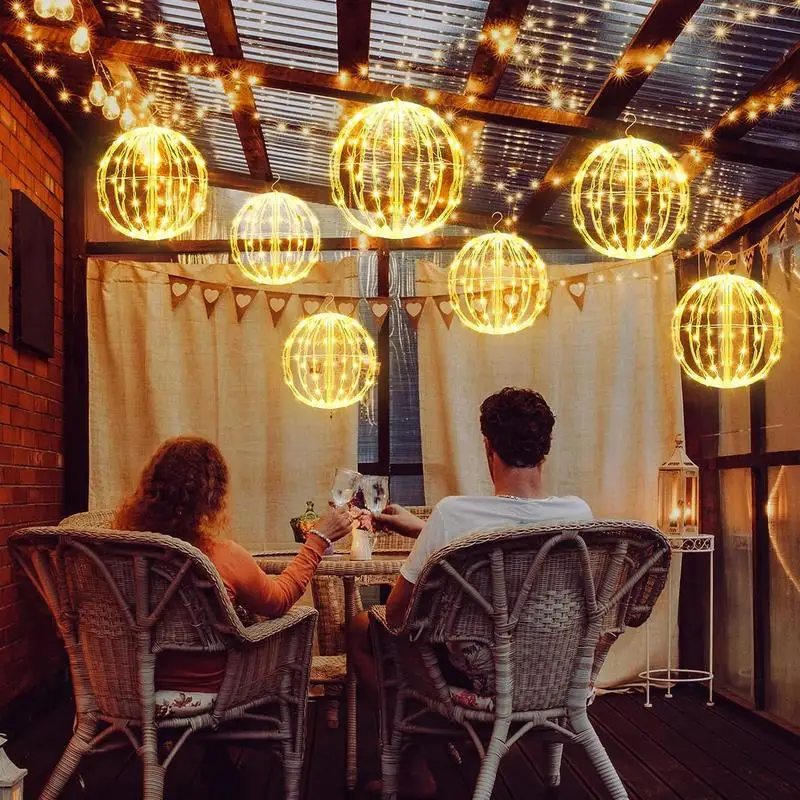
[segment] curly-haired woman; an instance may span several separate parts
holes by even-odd
[[[215,565],[232,602],[250,614],[274,618],[285,614],[302,596],[328,544],[351,532],[351,518],[346,509],[333,509],[320,519],[292,563],[277,578],[265,575],[252,556],[240,545],[225,536],[228,526],[229,469],[220,451],[213,443],[201,438],[184,436],[168,440],[159,447],[142,473],[137,489],[119,508],[113,525],[117,530],[148,531],[172,536],[186,541],[202,550]],[[200,691],[216,691],[221,683],[225,666],[225,653],[192,653],[164,652],[159,658],[156,674],[157,688]]]
[[[400,627],[410,603],[414,585],[427,559],[432,553],[455,539],[476,531],[528,523],[592,519],[592,513],[586,502],[575,496],[549,496],[543,489],[542,470],[545,459],[550,451],[555,418],[544,398],[532,389],[505,388],[485,399],[481,407],[480,420],[489,471],[494,487],[494,496],[454,496],[440,500],[426,524],[400,506],[389,506],[377,520],[397,532],[417,539],[386,602],[386,616],[390,625]],[[368,636],[368,617],[360,614],[349,631],[350,651],[365,690],[375,696],[378,690]],[[414,751],[408,769],[401,772],[401,794],[420,797],[436,797],[436,787],[423,759]],[[477,689],[480,669],[470,669],[466,662],[466,653],[445,653],[442,667],[451,683]],[[481,654],[470,655],[476,662]]]

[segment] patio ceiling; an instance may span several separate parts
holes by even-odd
[[[565,190],[581,161],[596,142],[624,132],[629,112],[636,116],[635,132],[671,148],[693,178],[693,211],[685,246],[709,235],[800,173],[800,116],[791,99],[800,82],[800,6],[786,0],[756,4],[715,0],[420,0],[98,0],[80,0],[92,29],[93,53],[118,80],[127,80],[132,96],[152,95],[159,120],[187,131],[205,154],[218,185],[258,188],[279,175],[288,188],[319,202],[327,195],[327,156],[342,119],[355,107],[396,94],[437,108],[448,116],[471,154],[461,222],[480,227],[498,210],[515,220],[520,231],[574,240]],[[65,115],[90,134],[114,135],[119,128],[82,111],[80,97],[86,93],[92,72],[88,57],[70,54],[69,40],[74,24],[48,24],[34,16],[30,0],[5,5],[0,30]]]

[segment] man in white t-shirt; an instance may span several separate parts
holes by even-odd
[[[481,406],[480,419],[489,471],[494,486],[495,496],[460,496],[448,497],[438,502],[427,524],[400,506],[389,506],[379,520],[392,530],[417,539],[386,602],[387,620],[392,627],[399,627],[404,620],[415,584],[428,557],[441,547],[458,538],[477,531],[523,524],[592,519],[592,513],[586,501],[574,496],[557,497],[546,495],[542,482],[542,467],[551,447],[554,417],[543,396],[530,389],[505,388],[485,400]],[[349,631],[350,652],[366,693],[374,695],[377,690],[374,667],[369,645],[367,616],[362,614]],[[432,779],[421,760],[415,758],[407,773],[409,780],[408,793],[419,797],[430,796]]]

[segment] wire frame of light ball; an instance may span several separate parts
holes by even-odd
[[[233,221],[230,234],[230,243],[232,258],[246,277],[261,284],[280,285],[292,283],[304,279],[319,261],[319,254],[321,242],[319,221],[306,203],[300,199],[289,194],[277,191],[270,191],[249,199],[239,210]]]
[[[731,273],[724,273],[705,278],[695,283],[680,300],[673,314],[672,333],[673,351],[686,374],[694,380],[709,387],[728,389],[743,387],[765,378],[780,357],[783,341],[783,324],[781,310],[768,292],[756,281]]]
[[[404,239],[426,235],[442,226],[461,202],[464,177],[464,150],[449,125],[431,109],[409,102],[394,99],[361,110],[349,119],[335,141],[331,154],[329,171],[333,200],[350,224],[367,235],[392,239]]]
[[[114,228],[130,238],[146,240],[169,239],[187,231],[205,209],[208,189],[208,175],[205,161],[199,151],[186,136],[168,128],[150,125],[134,128],[121,134],[109,147],[100,162],[96,181],[99,209]]]
[[[671,248],[687,227],[690,201],[687,176],[673,156],[662,146],[639,138],[628,136],[598,146],[582,164],[572,184],[571,203],[574,224],[588,246],[605,256],[621,259],[635,259],[648,258]]]
[[[356,319],[335,312],[323,311],[300,321],[285,342],[282,357],[284,380],[296,399],[311,407],[330,410],[344,408],[362,401],[376,382],[379,367],[375,343],[366,330]]]
[[[476,332],[497,335],[516,333],[531,326],[545,308],[547,300],[548,278],[546,266],[539,255],[523,238],[511,233],[492,232],[472,239],[459,251],[449,269],[448,280],[450,300],[455,312],[462,323]]]

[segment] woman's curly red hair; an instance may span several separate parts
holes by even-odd
[[[115,527],[122,530],[147,531],[174,536],[197,546],[220,533],[226,522],[226,505],[229,483],[229,469],[220,451],[213,443],[198,437],[182,436],[167,440],[159,447],[142,473],[138,488],[120,507],[115,518]]]

